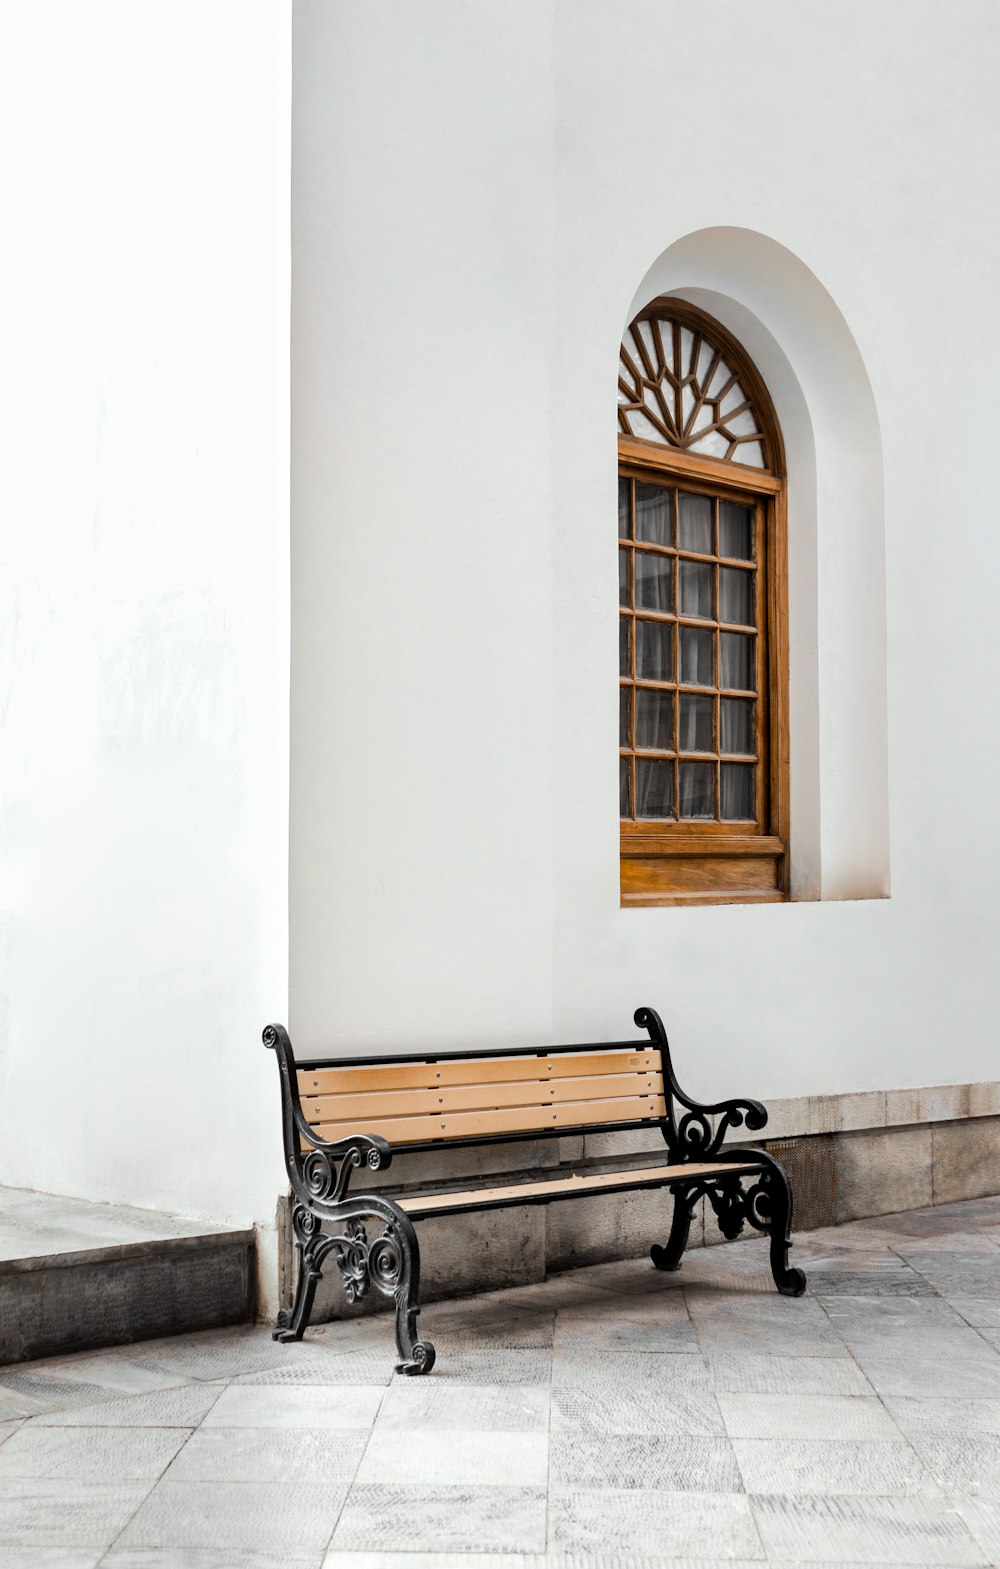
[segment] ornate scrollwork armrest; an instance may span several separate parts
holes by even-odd
[[[729,1130],[745,1125],[748,1131],[755,1132],[766,1126],[768,1115],[765,1108],[759,1101],[739,1098],[708,1104],[696,1102],[682,1091],[674,1073],[667,1037],[660,1016],[652,1008],[639,1008],[634,1015],[636,1025],[647,1030],[652,1040],[660,1049],[668,1117],[663,1129],[671,1157],[684,1161],[700,1161],[715,1158]],[[687,1109],[679,1117],[675,1102]]]
[[[299,1175],[309,1199],[323,1203],[340,1203],[346,1195],[351,1172],[362,1165],[373,1171],[387,1167],[391,1162],[391,1149],[386,1140],[374,1135],[356,1134],[335,1142],[325,1142],[304,1123],[305,1135],[314,1145],[312,1149],[297,1153],[297,1171],[292,1173],[295,1186],[295,1176]]]
[[[269,1025],[263,1032],[263,1044],[277,1053],[281,1081],[284,1142],[287,1168],[294,1188],[303,1202],[335,1204],[344,1200],[352,1171],[363,1165],[372,1171],[388,1168],[393,1155],[388,1141],[375,1134],[356,1133],[335,1141],[326,1141],[306,1120],[300,1103],[294,1054],[288,1032],[280,1025]],[[302,1150],[302,1139],[311,1147]]]

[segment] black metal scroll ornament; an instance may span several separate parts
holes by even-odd
[[[375,1171],[389,1166],[392,1157],[388,1142],[374,1135],[353,1135],[337,1142],[323,1142],[301,1113],[291,1043],[282,1025],[269,1025],[263,1033],[263,1044],[277,1053],[281,1080],[284,1150],[293,1194],[292,1227],[299,1264],[292,1307],[280,1309],[273,1338],[284,1342],[300,1340],[307,1326],[325,1260],[332,1254],[349,1303],[363,1299],[372,1286],[394,1300],[399,1373],[414,1375],[429,1372],[436,1358],[433,1344],[417,1339],[420,1266],[418,1239],[408,1216],[390,1199],[377,1194],[347,1194],[351,1176],[360,1166]],[[370,1238],[365,1220],[381,1222],[382,1230]],[[313,1147],[303,1152],[300,1139],[306,1138]]]
[[[674,1197],[673,1219],[666,1245],[654,1245],[650,1254],[657,1269],[678,1270],[698,1201],[706,1195],[727,1240],[734,1240],[747,1224],[770,1237],[770,1265],[776,1288],[784,1295],[801,1296],[807,1283],[803,1271],[789,1265],[792,1196],[787,1177],[780,1164],[763,1150],[722,1150],[727,1132],[745,1125],[750,1132],[764,1128],[768,1115],[762,1103],[742,1098],[703,1105],[685,1095],[674,1075],[667,1036],[657,1011],[641,1007],[634,1015],[636,1026],[646,1029],[661,1055],[666,1115],[661,1127],[671,1161],[680,1165],[710,1163],[716,1168],[669,1185]],[[718,1165],[737,1164],[745,1168],[750,1161],[757,1170],[728,1174],[718,1172]]]

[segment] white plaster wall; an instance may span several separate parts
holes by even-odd
[[[1000,16],[991,0],[964,0],[962,25],[933,0],[694,6],[676,0],[479,4],[303,3],[298,4],[295,112],[291,1017],[301,1046],[519,1042],[624,1034],[638,1002],[661,1008],[695,1089],[790,1096],[994,1077],[995,788],[1000,751],[988,701],[1000,668],[994,607],[998,532],[989,446],[1000,360],[999,216],[989,197],[999,148],[994,75]],[[815,590],[828,641],[792,679],[819,692],[808,748],[820,792],[814,840],[832,898],[781,906],[619,910],[615,739],[614,376],[619,332],[648,271],[682,237],[721,227],[756,232],[790,253],[841,313],[872,388],[884,465],[884,584],[859,581],[855,622],[831,612],[824,567],[861,525],[843,490],[816,488]],[[857,686],[867,649],[884,698],[864,752],[880,795],[858,826],[836,781],[857,740],[838,670]],[[849,414],[825,424],[823,474],[858,454]],[[891,898],[844,899],[853,888],[884,892],[891,849]],[[673,286],[718,289],[718,280],[691,275]],[[734,301],[766,322],[761,300]],[[813,368],[802,389],[822,399]]]
[[[0,906],[2,913],[0,1072],[0,1182],[174,1209],[221,1222],[271,1216],[282,1176],[274,1063],[260,1045],[261,1025],[287,1009],[288,265],[290,14],[285,0],[172,0],[172,4],[64,3],[4,8],[0,25],[0,142],[4,148],[0,390],[2,557],[0,568]]]

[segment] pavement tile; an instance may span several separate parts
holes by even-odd
[[[1000,1250],[985,1254],[979,1251],[955,1252],[940,1249],[907,1252],[906,1260],[928,1283],[931,1288],[946,1298],[956,1297],[965,1298],[1000,1299]]]
[[[879,1395],[896,1395],[989,1398],[1000,1398],[1000,1357],[977,1330],[965,1327],[952,1329],[926,1329],[908,1325],[904,1334],[885,1332],[870,1335],[850,1334],[848,1343],[857,1362]]]
[[[339,1431],[330,1428],[276,1427],[233,1428],[222,1426],[202,1429],[192,1435],[173,1463],[169,1474],[172,1481],[248,1481],[281,1482],[294,1478],[295,1484],[327,1480],[349,1482],[354,1478],[368,1438],[368,1429]]]
[[[547,1351],[517,1350],[497,1352],[473,1350],[448,1352],[447,1348],[439,1348],[438,1359],[432,1377],[460,1384],[500,1386],[509,1385],[548,1385],[551,1378],[552,1354]],[[402,1378],[411,1381],[404,1375],[394,1375],[397,1381]]]
[[[0,1423],[13,1423],[34,1415],[43,1409],[43,1404],[24,1393],[6,1389],[0,1380]]]
[[[332,1548],[324,1558],[322,1569],[553,1569],[555,1561],[544,1553],[473,1553],[389,1551],[355,1552]],[[648,1562],[641,1569],[652,1569]]]
[[[218,1399],[225,1385],[200,1383],[183,1385],[149,1394],[112,1399],[90,1405],[75,1406],[41,1413],[33,1421],[33,1427],[49,1426],[86,1427],[96,1426],[117,1427],[196,1428]]]
[[[769,1493],[792,1495],[807,1494],[831,1496],[873,1494],[897,1497],[937,1495],[939,1489],[912,1446],[904,1440],[886,1441],[846,1440],[828,1437],[824,1439],[734,1439],[733,1445],[747,1493],[754,1495]]]
[[[908,1332],[910,1328],[963,1328],[966,1322],[957,1311],[940,1297],[934,1294],[916,1296],[894,1295],[872,1297],[845,1295],[818,1297],[832,1327],[840,1337],[862,1334],[881,1334],[888,1330]]]
[[[32,1413],[94,1403],[127,1395],[143,1393],[184,1384],[188,1380],[182,1375],[164,1370],[148,1368],[112,1354],[97,1355],[89,1354],[28,1363],[5,1369],[0,1377],[0,1403],[4,1392],[21,1397],[30,1405]],[[0,1417],[5,1413],[1,1402]]]
[[[292,1427],[348,1429],[371,1428],[385,1392],[381,1386],[277,1386],[232,1384],[224,1391],[205,1418],[203,1427],[274,1428]]]
[[[63,1427],[45,1427],[30,1423],[0,1449],[0,1487],[12,1478],[44,1478],[80,1481],[104,1481],[111,1485],[131,1481],[156,1480],[165,1470],[188,1437],[188,1430],[173,1428],[144,1428],[134,1429]]]
[[[709,1377],[702,1356],[693,1354],[646,1354],[615,1352],[594,1353],[581,1350],[559,1350],[553,1352],[551,1363],[551,1380],[554,1387],[576,1388],[613,1386],[622,1391],[644,1385],[653,1385],[664,1395],[710,1389]]]
[[[174,1481],[168,1477],[160,1481],[139,1508],[122,1533],[119,1545],[123,1548],[160,1547],[176,1549],[215,1548],[234,1554],[249,1551],[295,1554],[319,1553],[326,1547],[348,1491],[349,1483],[313,1482],[262,1482]]]
[[[101,1569],[157,1569],[322,1569],[323,1554],[312,1552],[306,1555],[280,1553],[264,1553],[191,1548],[122,1548],[115,1546],[101,1562]]]
[[[886,1267],[846,1268],[822,1268],[811,1264],[808,1274],[808,1290],[814,1296],[820,1298],[835,1296],[870,1297],[915,1297],[932,1295],[935,1289],[918,1271],[905,1267],[898,1259]]]
[[[107,1548],[117,1536],[149,1491],[151,1483],[108,1484],[93,1482],[76,1482],[52,1479],[23,1479],[7,1478],[0,1491],[0,1560],[6,1569],[6,1549],[10,1547]]]
[[[546,1522],[546,1492],[543,1487],[390,1485],[354,1483],[329,1545],[340,1550],[432,1550],[436,1552],[478,1552],[491,1549],[509,1552],[540,1552],[544,1549]]]
[[[967,1434],[1000,1437],[1000,1400],[992,1399],[896,1397],[886,1396],[884,1403],[898,1429],[909,1438],[964,1438]]]
[[[600,1313],[578,1309],[560,1313],[555,1323],[554,1346],[557,1351],[580,1351],[637,1353],[699,1353],[699,1344],[695,1331],[681,1300],[678,1312],[652,1316],[644,1314],[629,1315],[606,1310]],[[667,1298],[672,1305],[677,1299]]]
[[[652,1489],[639,1491],[552,1488],[549,1509],[549,1552],[579,1554],[581,1562],[600,1561],[612,1554],[632,1553],[650,1557],[657,1564],[684,1557],[714,1560],[737,1559],[761,1560],[764,1556],[749,1503],[745,1495],[706,1494]]]
[[[548,1479],[549,1439],[548,1432],[463,1431],[454,1429],[445,1443],[415,1440],[412,1432],[376,1427],[369,1438],[357,1475],[358,1484],[386,1484],[530,1487],[545,1488]]]
[[[963,1437],[915,1437],[912,1442],[928,1471],[945,1490],[957,1494],[1000,1499],[1000,1437],[969,1434]]]
[[[492,1307],[488,1310],[478,1310],[471,1304],[460,1311],[425,1307],[420,1318],[420,1331],[422,1338],[429,1339],[438,1347],[440,1353],[462,1350],[495,1351],[526,1349],[547,1350],[552,1348],[555,1320],[555,1310],[547,1314],[536,1311],[521,1311]]]
[[[725,1563],[725,1569],[761,1569],[761,1560],[667,1558],[633,1553],[578,1551],[516,1554],[504,1553],[344,1552],[333,1548],[324,1560],[323,1569],[711,1569],[712,1564]],[[840,1569],[853,1569],[852,1565]]]
[[[833,1563],[931,1565],[985,1565],[985,1554],[947,1498],[830,1497],[757,1495],[750,1499],[760,1535],[769,1558]]]
[[[206,1331],[145,1342],[130,1348],[130,1356],[141,1368],[182,1379],[218,1381],[270,1369],[309,1364],[321,1365],[339,1355],[332,1347],[309,1342],[283,1343],[274,1341],[266,1325],[241,1325],[226,1330]]]
[[[978,1298],[954,1297],[946,1294],[946,1299],[951,1307],[958,1313],[965,1322],[974,1327],[981,1328],[1000,1329],[1000,1298]]]
[[[726,1437],[702,1437],[683,1434],[663,1434],[646,1432],[629,1436],[604,1434],[595,1436],[561,1432],[553,1434],[551,1442],[551,1480],[553,1486],[605,1489],[652,1489],[675,1492],[738,1493],[744,1489],[730,1440]]]
[[[544,1386],[493,1386],[456,1384],[432,1378],[397,1379],[390,1385],[381,1404],[376,1421],[376,1430],[423,1431],[468,1430],[534,1433],[548,1431],[550,1416],[550,1390]]]
[[[899,1442],[900,1430],[879,1399],[863,1396],[721,1393],[716,1397],[728,1435],[735,1439],[836,1439]]]
[[[969,1530],[987,1559],[995,1564],[1000,1558],[1000,1504],[984,1499],[953,1496],[952,1501],[958,1515]]]
[[[703,1292],[687,1291],[685,1295],[703,1354],[747,1353],[786,1356],[845,1356],[849,1354],[837,1330],[819,1303],[808,1298],[792,1299],[781,1297],[732,1300]]]
[[[706,1357],[712,1384],[717,1393],[828,1394],[871,1396],[873,1390],[858,1366],[850,1358],[808,1357],[791,1357],[729,1354]]]
[[[391,1337],[385,1344],[380,1355],[372,1356],[359,1350],[331,1354],[318,1361],[290,1361],[253,1372],[238,1375],[231,1380],[233,1385],[305,1386],[387,1386],[394,1377],[397,1356]]]
[[[608,1386],[593,1387],[589,1382],[578,1388],[554,1387],[551,1394],[551,1428],[553,1433],[606,1434],[630,1435],[645,1432],[686,1434],[725,1437],[726,1430],[715,1396],[705,1389],[664,1393],[651,1384],[630,1386],[623,1390]]]
[[[3,1551],[3,1569],[95,1569],[105,1559],[103,1548],[31,1547],[18,1547],[6,1546]]]

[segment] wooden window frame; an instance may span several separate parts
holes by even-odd
[[[758,768],[758,793],[763,782],[767,800],[759,800],[756,824],[673,820],[620,821],[620,895],[622,907],[784,902],[788,899],[789,787],[787,577],[787,494],[783,444],[771,401],[760,375],[738,342],[713,318],[682,301],[664,297],[653,302],[639,317],[670,317],[718,342],[754,402],[764,435],[766,469],[698,456],[671,446],[618,434],[619,473],[633,478],[755,502],[763,521],[763,549],[759,552],[758,571],[764,580],[758,611],[758,748],[763,755]]]

